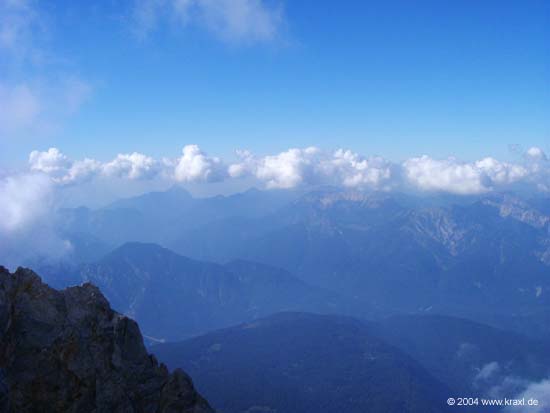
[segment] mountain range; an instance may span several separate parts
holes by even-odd
[[[243,260],[283,269],[311,286],[315,286],[362,305],[355,313],[361,315],[375,313],[382,315],[404,313],[445,314],[468,318],[537,337],[550,337],[550,227],[549,200],[545,198],[532,199],[521,194],[495,193],[464,197],[445,195],[421,196],[410,194],[353,191],[331,188],[320,188],[309,192],[252,190],[232,196],[194,199],[182,189],[177,187],[165,192],[155,192],[119,201],[99,210],[77,209],[60,211],[58,230],[75,246],[74,263],[97,263],[109,251],[130,241],[153,242],[193,259],[224,265],[234,260]]]
[[[227,413],[262,412],[385,411],[390,412],[447,411],[446,399],[450,396],[510,397],[525,394],[532,385],[540,394],[550,374],[550,258],[550,200],[509,193],[493,193],[467,197],[351,191],[326,187],[310,191],[248,191],[242,194],[196,199],[178,187],[122,200],[99,209],[80,208],[59,210],[54,226],[60,238],[72,247],[65,259],[55,263],[37,261],[34,266],[50,286],[74,292],[77,285],[95,284],[117,312],[138,321],[149,349],[171,367],[182,367],[193,375],[198,387],[219,411]]]
[[[336,294],[309,285],[284,270],[266,265],[240,260],[236,260],[223,265],[189,259],[157,245],[142,243],[127,243],[113,251],[97,262],[83,265],[68,270],[60,269],[46,272],[45,278],[50,284],[60,288],[85,282],[91,282],[99,287],[114,308],[138,321],[147,339],[154,341],[162,341],[180,339],[282,311],[308,311],[322,313],[352,313],[353,305]],[[64,271],[69,271],[70,277],[64,276]]]

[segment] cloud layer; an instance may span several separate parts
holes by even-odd
[[[550,162],[542,149],[533,147],[526,152],[523,161],[516,163],[502,162],[490,157],[472,162],[463,162],[455,158],[435,159],[426,155],[408,159],[400,163],[393,163],[380,157],[366,157],[349,150],[339,149],[332,152],[323,151],[316,147],[294,148],[272,155],[257,156],[248,151],[237,151],[237,161],[230,163],[202,151],[198,145],[186,145],[179,157],[158,159],[137,152],[117,155],[112,161],[102,162],[92,159],[72,160],[55,148],[51,148],[46,151],[33,151],[29,157],[29,171],[46,174],[56,184],[73,184],[98,177],[115,177],[132,180],[143,180],[161,178],[177,182],[196,183],[220,182],[228,179],[253,178],[268,189],[275,188],[289,189],[302,186],[331,185],[372,190],[395,190],[433,192],[442,192],[463,195],[472,195],[508,189],[515,185],[528,185],[540,191],[547,191],[550,187]]]

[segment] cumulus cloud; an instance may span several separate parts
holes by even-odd
[[[146,180],[161,177],[171,179],[180,182],[218,182],[227,177],[227,168],[219,158],[209,156],[196,145],[186,145],[182,151],[182,156],[174,160],[164,159],[160,161],[141,153],[136,152],[125,154],[118,154],[112,161],[104,162],[88,158],[81,160],[72,160],[55,148],[50,148],[46,151],[32,151],[29,157],[29,167],[31,171],[38,172],[48,175],[53,182],[60,184],[74,184],[97,177],[113,177],[132,180]]]
[[[475,166],[489,181],[490,186],[511,184],[520,180],[526,177],[528,172],[525,167],[518,165],[502,162],[490,157],[488,157],[476,162],[475,161]]]
[[[87,181],[95,176],[102,168],[101,163],[93,159],[85,158],[85,159],[72,162],[71,166],[67,169],[65,174],[58,179],[58,182],[68,184]]]
[[[333,153],[326,153],[315,147],[310,147],[302,149],[293,148],[275,155],[270,155],[262,157],[255,157],[248,151],[239,152],[240,162],[229,166],[229,176],[236,177],[251,175],[264,182],[267,188],[292,188],[305,184],[309,185],[324,184],[342,185],[349,187],[363,187],[380,189],[390,182],[392,176],[391,163],[381,158],[364,158],[359,155],[348,150],[339,149]]]
[[[93,159],[86,158],[82,160],[73,161],[63,154],[56,148],[51,148],[44,152],[36,151],[32,151],[29,157],[29,165],[31,170],[44,173],[50,176],[53,181],[57,183],[68,184],[82,182],[96,176],[116,177],[134,180],[137,179],[149,179],[155,177],[160,173],[161,169],[160,163],[152,158],[143,154],[135,152],[130,154],[119,154],[111,161],[103,163]]]
[[[478,194],[490,191],[499,186],[514,183],[526,177],[529,172],[522,166],[498,161],[492,158],[485,158],[479,161],[469,163],[461,162],[454,158],[450,158],[443,160],[437,160],[425,155],[420,157],[412,158],[403,163],[403,172],[409,184],[416,188],[426,191],[439,191],[460,194]]]
[[[56,148],[50,148],[46,151],[42,152],[36,150],[31,152],[29,156],[29,163],[31,171],[37,171],[49,174],[56,175],[63,172],[71,166],[71,161]]]
[[[129,179],[144,179],[154,177],[159,173],[160,169],[159,163],[150,157],[140,153],[135,152],[130,154],[120,154],[113,160],[103,165],[101,169],[104,175],[110,176],[125,177]]]
[[[528,168],[531,181],[537,186],[539,190],[546,192],[550,192],[550,160],[545,152],[541,148],[535,147],[531,147],[525,152],[525,157]]]
[[[210,157],[200,149],[198,145],[186,145],[182,151],[182,156],[176,161],[173,175],[176,181],[183,182],[215,182],[223,180],[226,175],[226,170],[224,165],[220,159],[216,157]]]
[[[349,150],[341,149],[328,153],[315,147],[293,148],[273,155],[257,156],[246,150],[237,151],[238,161],[228,165],[220,158],[208,155],[197,145],[185,145],[179,157],[158,160],[141,153],[118,154],[112,161],[102,162],[92,159],[72,160],[53,147],[44,152],[34,151],[29,155],[29,166],[31,171],[47,174],[55,182],[61,184],[71,184],[98,177],[114,177],[133,180],[145,180],[159,178],[188,183],[206,183],[246,177],[255,179],[267,188],[287,189],[302,186],[330,185],[361,189],[439,192],[467,195],[481,194],[496,190],[509,189],[513,185],[520,184],[547,191],[550,177],[550,163],[542,152],[531,150],[522,164],[503,162],[489,157],[473,162],[462,162],[454,158],[440,160],[425,156],[411,158],[401,163],[393,163],[381,157],[365,157]]]
[[[454,158],[439,160],[428,156],[414,157],[399,164],[393,163],[381,157],[365,157],[349,150],[339,149],[332,153],[327,153],[313,147],[303,149],[293,148],[275,155],[256,157],[248,151],[239,151],[240,161],[229,166],[229,176],[236,177],[250,175],[265,183],[268,188],[291,188],[305,184],[313,185],[320,184],[339,185],[347,187],[383,190],[400,189],[410,189],[422,191],[444,192],[465,195],[480,194],[509,187],[520,182],[534,184],[543,191],[550,176],[550,165],[543,151],[537,148],[531,148],[528,153],[530,157],[525,164],[517,164],[499,161],[490,156],[474,162],[462,162]]]
[[[347,187],[367,187],[379,189],[389,184],[392,177],[392,166],[390,162],[380,157],[365,158],[349,150],[338,149],[334,154],[332,159],[324,163],[323,168],[328,177],[335,174],[339,177],[341,184]]]
[[[32,151],[29,156],[29,167],[31,171],[47,174],[53,182],[67,184],[81,182],[91,178],[102,171],[102,166],[100,162],[88,158],[78,161],[71,160],[56,148],[50,148],[46,151]]]
[[[548,159],[545,153],[541,148],[537,147],[532,147],[527,150],[526,155],[527,158],[534,161],[547,161]]]
[[[276,155],[263,157],[255,163],[255,169],[251,172],[260,180],[265,182],[268,188],[292,188],[302,184],[304,180],[312,177],[316,158],[319,153],[319,149],[312,147],[302,149],[298,149],[294,148]]]
[[[270,6],[263,0],[138,0],[135,5],[134,18],[137,24],[137,30],[140,35],[146,35],[157,27],[163,19],[169,19],[177,24],[185,26],[192,24],[207,29],[222,40],[233,43],[253,43],[273,41],[278,36],[283,20],[283,10],[280,5]]]

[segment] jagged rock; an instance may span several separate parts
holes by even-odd
[[[20,268],[13,274],[0,266],[0,412],[18,412],[171,413],[207,413],[212,411],[207,402],[195,391],[191,379],[179,369],[170,375],[165,365],[158,363],[154,356],[147,354],[138,325],[132,320],[115,312],[97,288],[90,284],[58,291],[49,287],[32,271]]]

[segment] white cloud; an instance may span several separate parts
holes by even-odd
[[[541,148],[535,147],[530,147],[525,154],[526,161],[529,172],[529,180],[535,184],[540,191],[550,192],[550,161],[545,153]]]
[[[90,159],[86,159],[79,161],[72,161],[65,155],[56,148],[51,148],[43,152],[33,150],[29,156],[29,166],[31,171],[37,172],[41,172],[49,176],[53,182],[66,184],[71,183],[81,182],[92,177],[101,172],[102,166],[100,162]]]
[[[8,176],[0,180],[0,261],[3,265],[12,266],[24,264],[33,259],[40,259],[55,260],[70,252],[72,248],[70,243],[59,237],[54,227],[53,220],[53,213],[56,206],[55,185],[49,177],[41,173],[29,173]]]
[[[390,162],[380,157],[365,158],[348,150],[338,149],[334,154],[332,159],[323,163],[322,167],[327,176],[337,175],[341,184],[347,187],[366,187],[379,189],[385,185],[389,184],[392,177],[392,166]]]
[[[254,176],[261,181],[269,188],[292,188],[302,185],[330,184],[351,187],[374,188],[378,189],[389,183],[392,177],[391,163],[381,158],[364,158],[359,155],[348,150],[340,149],[331,154],[326,153],[315,147],[301,148],[293,148],[278,154],[257,158],[247,151],[239,151],[240,162],[229,166],[229,174],[233,177],[248,175]]]
[[[240,161],[240,162],[235,164],[231,164],[228,168],[228,173],[230,177],[234,178],[238,178],[242,177],[246,175],[252,174],[255,167],[255,160],[253,155],[250,151],[246,150],[236,150],[236,154]]]
[[[47,174],[54,175],[65,172],[71,166],[72,162],[56,148],[50,148],[46,151],[42,152],[36,150],[31,152],[29,156],[29,163],[31,171],[43,172]]]
[[[257,178],[265,182],[268,188],[292,188],[302,184],[304,180],[313,175],[312,169],[315,167],[315,159],[319,153],[318,149],[313,147],[302,149],[293,148],[274,156],[267,156],[258,161],[254,173]]]
[[[223,180],[226,176],[226,169],[221,160],[216,157],[210,157],[206,154],[196,145],[186,145],[183,149],[181,157],[176,161],[173,175],[176,181],[183,182],[214,182]]]
[[[157,161],[150,157],[136,152],[129,154],[119,154],[112,160],[106,163],[102,163],[96,160],[88,158],[81,160],[74,161],[70,159],[56,148],[51,148],[44,152],[36,151],[32,151],[29,157],[29,166],[32,171],[45,173],[51,177],[54,183],[67,184],[79,183],[97,176],[116,177],[133,180],[155,178],[161,171],[161,164]]]
[[[527,158],[534,161],[545,161],[548,159],[545,153],[541,148],[537,147],[532,147],[527,150],[526,155]]]
[[[75,184],[96,177],[113,177],[131,180],[148,180],[161,177],[181,182],[216,182],[224,180],[227,176],[227,169],[223,162],[217,157],[210,157],[206,154],[196,145],[186,145],[182,151],[182,156],[174,160],[164,159],[160,161],[141,153],[136,152],[125,154],[118,154],[112,161],[104,162],[88,158],[81,160],[72,160],[55,148],[51,148],[46,151],[32,151],[29,157],[29,167],[31,171],[47,174],[57,184]]]
[[[42,216],[49,208],[52,202],[53,185],[51,181],[46,175],[40,174],[24,174],[9,176],[0,180],[0,218],[0,233],[9,233],[17,231],[31,224]]]
[[[514,396],[515,399],[525,399],[526,403],[531,399],[537,400],[537,406],[531,406],[525,407],[511,406],[504,410],[508,413],[527,411],[531,413],[546,413],[550,411],[550,380],[544,380],[540,382],[529,384],[525,390],[518,395]]]
[[[163,19],[169,19],[177,24],[185,26],[192,24],[205,28],[224,41],[235,43],[249,43],[270,42],[277,38],[284,19],[282,6],[269,6],[265,0],[136,0],[134,12],[134,17],[139,35],[146,35],[157,27]]]
[[[257,156],[246,150],[237,151],[238,161],[227,166],[220,158],[206,154],[198,145],[185,145],[179,158],[166,158],[158,160],[141,153],[118,154],[112,161],[102,162],[93,159],[71,160],[54,147],[44,152],[34,151],[29,156],[30,171],[45,173],[55,182],[61,184],[73,184],[98,176],[137,180],[147,180],[159,178],[182,182],[216,182],[244,177],[255,178],[267,188],[295,188],[300,186],[331,185],[362,189],[383,190],[395,190],[436,191],[463,195],[478,194],[504,189],[520,184],[546,191],[550,175],[550,162],[539,155],[536,162],[529,160],[522,164],[507,163],[489,157],[473,162],[461,162],[453,158],[439,160],[424,156],[409,159],[398,165],[380,157],[365,157],[349,150],[339,149],[333,152],[326,152],[315,147],[292,148],[274,155]]]
[[[493,190],[496,186],[512,184],[526,177],[529,172],[522,166],[501,162],[491,158],[486,158],[476,162],[470,163],[461,162],[454,158],[450,158],[443,160],[437,160],[425,155],[420,157],[412,158],[403,163],[403,172],[409,184],[418,189],[425,191],[439,191],[460,194],[479,194]]]
[[[157,161],[150,157],[140,153],[135,152],[130,154],[120,154],[113,160],[103,165],[102,172],[108,176],[114,176],[132,179],[145,179],[155,177],[160,171],[160,166]]]
[[[68,184],[87,181],[95,176],[102,168],[101,163],[92,159],[86,158],[82,160],[74,161],[63,176],[58,179],[58,182]]]
[[[524,166],[501,162],[491,157],[487,157],[479,161],[475,162],[475,167],[490,180],[490,185],[500,184],[504,184],[504,185],[516,182],[524,178],[528,173]]]

